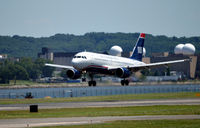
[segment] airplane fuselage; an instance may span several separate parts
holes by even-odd
[[[112,65],[112,67],[127,67],[131,65],[132,66],[137,65],[142,65],[146,64],[140,61],[135,60],[123,57],[109,55],[96,53],[90,52],[79,52],[81,53],[77,53],[72,60],[72,63],[73,67],[80,71],[84,71],[91,72],[95,73],[95,72],[104,74],[108,74],[113,75],[113,74],[109,69],[110,67],[108,66]]]

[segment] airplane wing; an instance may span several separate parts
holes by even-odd
[[[164,62],[160,62],[147,64],[135,66],[129,67],[130,68],[140,68],[138,69],[142,68],[140,69],[147,68],[151,68],[160,66],[167,65],[171,64],[184,62],[189,61],[191,60],[189,59],[184,59],[182,60],[168,61]]]
[[[136,71],[147,68],[151,68],[160,66],[167,65],[171,64],[184,62],[189,61],[191,60],[189,59],[184,59],[182,60],[169,61],[161,62],[154,63],[139,65],[133,65],[125,66],[125,67],[134,71]],[[108,67],[109,70],[116,70],[118,68],[123,68],[121,67]]]
[[[70,69],[74,69],[74,67],[70,66],[60,65],[54,64],[50,64],[46,63],[45,66],[56,67],[57,68]]]

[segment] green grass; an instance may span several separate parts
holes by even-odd
[[[160,99],[178,99],[195,98],[200,98],[200,96],[195,95],[200,93],[188,92],[181,92],[179,93],[159,93],[137,94],[119,95],[105,96],[101,96],[83,97],[65,98],[51,98],[33,99],[0,99],[0,104],[20,104],[45,103],[51,103],[68,102],[82,102],[99,101],[125,101],[136,100]]]
[[[27,110],[4,111],[0,111],[0,119],[22,118],[38,118],[57,117],[88,117],[107,116],[124,116],[153,115],[200,115],[200,105],[169,105],[171,106],[165,105],[159,105],[155,106],[141,106],[121,107],[112,107],[92,108],[71,108],[51,109],[39,109],[39,113],[31,113]]]
[[[33,85],[39,84],[38,83],[28,80],[16,80],[16,84],[14,80],[10,80],[9,83],[10,84],[0,84],[0,86],[6,86],[19,85],[30,85],[28,86]]]
[[[14,80],[10,80],[9,86],[10,85],[15,85],[13,84],[20,85],[33,85],[37,83],[29,80],[16,80],[16,83],[14,83],[15,81]]]
[[[143,121],[117,121],[104,123],[98,124],[79,125],[67,126],[60,126],[42,127],[37,127],[40,128],[199,128],[200,126],[200,120],[145,120]]]

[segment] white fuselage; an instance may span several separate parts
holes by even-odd
[[[108,69],[110,67],[122,67],[126,68],[131,65],[132,66],[144,65],[146,63],[144,63],[140,61],[135,60],[128,58],[115,56],[103,54],[96,53],[90,52],[79,52],[81,53],[77,53],[72,60],[72,63],[73,67],[80,71],[88,68],[89,67],[94,67],[106,68]]]

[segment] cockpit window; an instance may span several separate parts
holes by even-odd
[[[75,56],[72,58],[80,58],[87,59],[86,56]]]
[[[82,56],[83,59],[87,59],[86,56]]]

